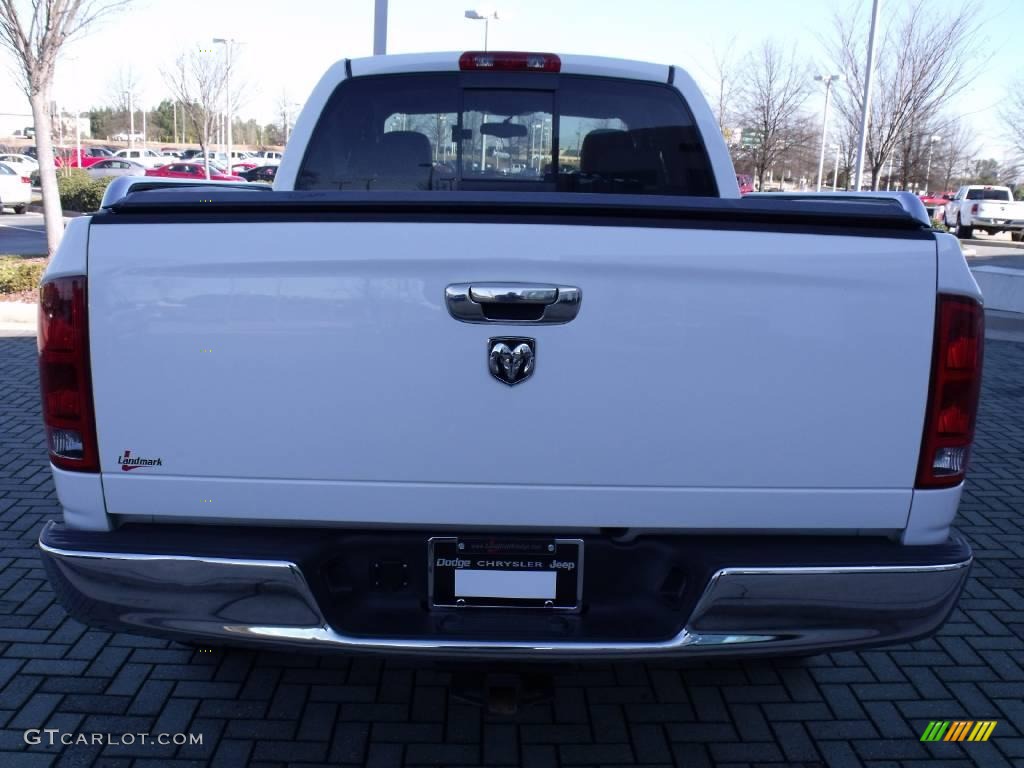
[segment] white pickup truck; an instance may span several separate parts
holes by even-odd
[[[272,191],[201,183],[160,190],[152,179],[116,179],[98,214],[73,220],[41,286],[39,351],[44,420],[63,521],[46,525],[38,543],[52,584],[70,613],[89,624],[199,642],[444,655],[571,658],[800,653],[902,641],[931,633],[946,619],[963,587],[973,555],[952,531],[974,429],[984,341],[981,297],[954,237],[933,231],[914,196],[740,197],[727,148],[693,79],[676,67],[580,56],[473,52],[347,59],[326,72],[299,119]]]
[[[1010,232],[1013,241],[1020,241],[1024,235],[1024,201],[1014,201],[1011,188],[1001,186],[969,185],[961,187],[953,198],[945,205],[943,213],[943,223],[961,238],[972,238],[975,230],[980,230],[992,235],[1005,231]]]

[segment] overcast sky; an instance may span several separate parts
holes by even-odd
[[[325,68],[340,58],[366,56],[372,52],[373,0],[296,0],[290,4],[265,0],[138,0],[68,47],[58,68],[55,97],[70,110],[108,103],[118,68],[130,63],[141,82],[145,102],[153,107],[167,94],[159,72],[183,50],[207,44],[212,37],[231,37],[243,42],[237,53],[238,78],[245,81],[240,115],[266,122],[279,119],[274,112],[283,92],[294,102],[302,103]],[[836,11],[851,13],[871,0],[532,0],[486,0],[475,8],[497,10],[500,20],[489,23],[490,48],[594,54],[677,64],[689,70],[706,89],[712,85],[710,51],[731,49],[744,56],[767,37],[799,46],[799,52],[826,73],[828,57],[821,41]],[[976,0],[983,14],[979,55],[992,55],[991,75],[979,78],[949,109],[965,116],[975,128],[984,154],[1002,158],[1006,144],[998,107],[1012,78],[1024,75],[1021,36],[1024,25],[1024,0]],[[485,23],[463,18],[476,0],[390,0],[388,53],[481,49]],[[0,77],[0,112],[28,112],[27,101],[9,76]],[[929,8],[938,14],[953,12],[969,0],[931,0]],[[896,13],[911,0],[883,0],[882,15]],[[808,106],[820,111],[820,94]]]

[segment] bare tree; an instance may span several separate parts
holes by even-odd
[[[971,184],[1000,185],[1010,186],[1019,174],[1019,167],[1013,163],[1000,163],[996,158],[974,160],[972,168],[964,169],[968,171],[963,183]]]
[[[901,143],[913,142],[909,134],[924,134],[923,128],[935,119],[941,108],[962,93],[986,61],[977,55],[980,12],[973,0],[949,12],[937,13],[934,5],[926,0],[914,0],[902,16],[897,17],[884,28],[878,46],[866,149],[866,162],[871,174],[873,188],[877,190],[883,167]],[[833,38],[828,47],[836,52],[835,67],[848,75],[836,93],[836,108],[842,120],[859,127],[864,95],[864,68],[867,26],[860,14],[846,15],[838,12],[834,18]]]
[[[227,76],[226,65],[220,57],[206,49],[194,49],[188,52],[180,54],[172,67],[162,73],[165,81],[173,96],[181,105],[186,120],[196,133],[205,161],[206,176],[210,179],[210,165],[207,150],[211,143],[211,138],[220,116],[218,108],[221,104]]]
[[[854,180],[857,153],[859,148],[858,126],[841,121],[836,129],[838,138],[837,143],[840,148],[840,167],[839,178],[843,179],[845,189],[849,190]]]
[[[48,253],[52,255],[58,246],[63,233],[63,223],[54,162],[50,97],[57,59],[64,45],[106,14],[127,4],[131,0],[32,0],[26,3],[15,0],[0,0],[0,47],[11,53],[15,59],[23,90],[30,101],[34,123],[46,228]]]
[[[736,41],[733,37],[723,52],[714,47],[712,51],[713,75],[716,83],[715,96],[715,111],[720,130],[725,135],[727,128],[727,121],[732,117],[732,108],[738,89],[737,85],[738,75],[737,66],[733,53],[736,47]]]
[[[140,78],[134,66],[129,63],[120,66],[109,82],[107,99],[117,116],[117,125],[123,125],[124,132],[135,133],[136,129],[134,111],[140,108],[141,98],[141,83]]]
[[[932,179],[942,179],[940,191],[948,191],[952,189],[952,181],[958,177],[958,171],[972,163],[977,154],[975,134],[963,120],[955,117],[948,120],[936,129],[936,134],[942,138],[935,146],[935,154],[932,165],[933,169]]]
[[[759,188],[763,187],[764,178],[768,169],[792,150],[809,140],[808,118],[803,110],[809,91],[809,80],[807,67],[797,62],[794,51],[785,52],[772,41],[766,41],[754,56],[740,99],[743,115],[757,136],[757,142],[751,151]]]
[[[108,98],[109,103],[115,110],[127,112],[130,107],[138,104],[141,89],[140,79],[131,63],[120,66],[115,74],[110,80]]]
[[[292,126],[297,116],[296,106],[298,106],[291,98],[287,88],[282,88],[275,104],[275,110],[281,119],[281,131],[284,138],[284,142],[287,143]]]
[[[915,185],[920,185],[922,179],[926,174],[926,157],[928,150],[929,137],[933,135],[932,130],[929,125],[919,125],[915,131],[908,131],[900,135],[893,150],[892,158],[895,162],[897,167],[898,183],[900,189],[911,190]],[[878,182],[877,186],[881,185],[881,173]]]
[[[239,116],[239,112],[250,103],[252,93],[260,88],[253,88],[244,74],[244,54],[245,47],[244,43],[236,41],[226,44],[232,46],[231,57],[225,56],[225,70],[226,84],[224,90],[224,108],[226,113],[232,120],[232,131],[241,136],[245,130],[244,125]],[[232,161],[229,157],[229,169]],[[230,97],[230,105],[227,103]],[[230,88],[226,87],[229,82]]]

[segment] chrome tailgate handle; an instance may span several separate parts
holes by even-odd
[[[445,290],[446,303],[450,314],[457,320],[472,323],[533,324],[560,324],[569,322],[577,315],[581,301],[581,291],[578,287],[547,284],[504,282],[450,284]]]
[[[471,300],[478,303],[495,303],[499,302],[510,303],[518,302],[547,305],[553,303],[557,300],[559,292],[557,286],[519,284],[515,283],[471,284],[469,294]]]

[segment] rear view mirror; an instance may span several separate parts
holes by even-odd
[[[527,127],[524,125],[506,122],[490,122],[481,124],[480,133],[483,135],[493,136],[504,139],[527,137]]]

